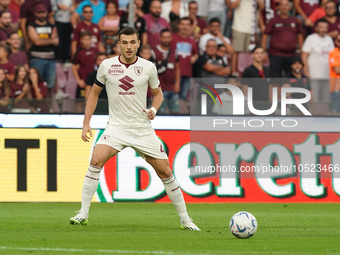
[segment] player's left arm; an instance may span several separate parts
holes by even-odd
[[[144,110],[143,111],[147,114],[147,118],[151,120],[152,120],[155,118],[157,110],[159,109],[162,104],[164,98],[163,97],[163,93],[161,87],[157,87],[156,89],[152,89],[152,92],[154,97],[153,101],[152,106],[150,109]]]

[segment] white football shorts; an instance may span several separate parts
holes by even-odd
[[[153,128],[150,126],[135,128],[124,128],[110,125],[106,127],[105,131],[95,145],[104,144],[109,146],[121,152],[124,148],[129,147],[133,148],[139,155],[145,159],[145,155],[153,158],[160,159],[168,159],[168,158],[163,145],[161,141],[156,134]]]

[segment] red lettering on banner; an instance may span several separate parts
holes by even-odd
[[[185,201],[190,203],[262,202],[271,203],[322,202],[340,202],[340,182],[336,180],[340,173],[337,157],[338,145],[340,148],[339,133],[279,132],[240,132],[174,131],[160,130],[156,132],[169,149],[169,161],[184,195]],[[190,169],[206,159],[207,154],[212,165],[222,165],[227,158],[232,166],[238,169],[257,166],[265,159],[269,160],[273,166],[281,164],[286,160],[297,166],[308,168],[313,175],[302,179],[300,171],[294,175],[283,175],[283,177],[263,179],[253,172],[241,172],[233,185],[230,180],[221,178],[220,174],[200,176],[194,178],[190,178]],[[126,164],[123,169],[118,169],[118,165],[111,162],[105,168],[106,181],[109,193],[113,194],[114,200],[116,193],[122,195],[124,191],[118,192],[126,183],[119,183],[117,176],[121,178],[126,170]],[[137,192],[141,192],[154,184],[150,176],[146,174],[137,178],[131,186]],[[133,166],[131,171],[135,171],[135,161],[139,156],[133,152],[126,159],[123,153],[118,155],[120,161],[124,160]],[[158,194],[151,194],[149,199],[158,202],[170,202],[169,197]],[[195,152],[195,156],[190,155],[192,148],[185,150],[185,146],[190,147],[199,140],[201,147]],[[318,174],[315,169],[318,163],[324,170]],[[282,191],[283,196],[270,194],[270,191]],[[231,188],[239,188],[240,193],[232,195]],[[135,189],[140,185],[144,186],[142,190]],[[281,188],[286,186],[291,188],[285,190]],[[315,162],[310,160],[314,157]]]

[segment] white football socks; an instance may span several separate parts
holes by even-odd
[[[80,211],[88,217],[91,201],[97,189],[100,173],[102,169],[102,168],[97,167],[90,164],[87,172],[84,179],[82,194],[81,210]]]
[[[173,175],[170,177],[162,180],[163,183],[167,194],[170,199],[175,207],[177,211],[181,221],[186,221],[190,220],[186,208],[186,206],[182,192],[174,176]]]

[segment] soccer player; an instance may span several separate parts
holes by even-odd
[[[109,122],[103,134],[97,143],[94,149],[89,167],[84,179],[81,208],[77,215],[69,219],[70,223],[76,225],[87,225],[91,200],[97,188],[101,170],[104,165],[108,160],[126,147],[131,147],[152,166],[163,183],[167,194],[174,205],[179,215],[182,229],[193,230],[200,230],[192,221],[187,214],[185,202],[180,188],[170,169],[168,158],[164,151],[162,144],[152,127],[150,120],[155,118],[157,110],[161,106],[163,99],[163,94],[159,82],[155,65],[151,62],[136,56],[140,44],[139,33],[133,27],[126,27],[119,32],[119,43],[122,54],[103,61],[98,70],[96,79],[87,101],[81,139],[87,143],[92,136],[92,131],[90,125],[90,120],[96,107],[99,95],[104,86],[106,87],[109,103]],[[154,98],[152,107],[146,110],[146,97],[148,86],[150,85]]]

